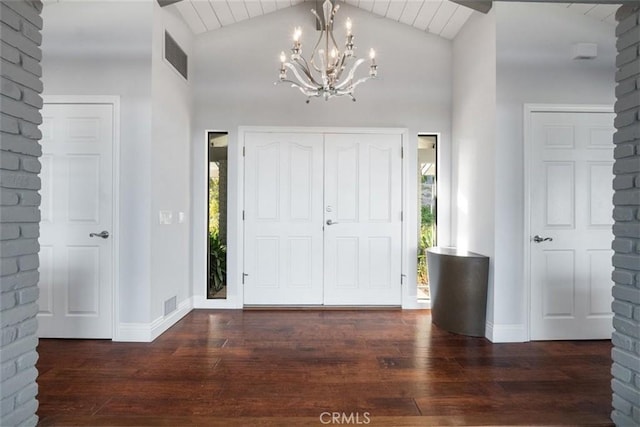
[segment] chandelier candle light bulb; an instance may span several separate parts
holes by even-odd
[[[371,61],[369,75],[356,80],[355,75],[358,68],[366,59],[356,59],[354,52],[352,21],[348,17],[345,23],[346,31],[346,39],[343,53],[341,52],[333,34],[334,18],[340,5],[334,5],[331,0],[325,0],[323,6],[324,21],[315,10],[311,10],[322,30],[313,50],[309,62],[302,56],[301,27],[295,27],[293,35],[293,44],[288,62],[285,52],[280,53],[281,68],[278,83],[289,83],[293,87],[299,89],[307,98],[307,104],[312,97],[322,97],[326,100],[333,97],[347,95],[355,102],[354,91],[357,86],[367,80],[377,77],[377,66],[375,62],[375,51],[371,48],[369,56]],[[288,78],[287,71],[291,71],[296,80]]]

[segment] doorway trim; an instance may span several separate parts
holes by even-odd
[[[402,309],[417,308],[416,289],[416,257],[408,255],[417,253],[417,238],[411,239],[408,233],[415,228],[407,225],[416,221],[415,205],[418,202],[407,196],[407,191],[415,186],[410,186],[409,179],[416,179],[409,166],[410,159],[414,164],[417,153],[411,153],[408,142],[409,134],[407,128],[360,128],[326,127],[292,127],[262,126],[241,126],[238,130],[237,143],[229,145],[230,159],[232,151],[237,162],[234,176],[237,184],[232,186],[230,179],[229,200],[229,218],[235,216],[235,224],[230,223],[228,230],[228,242],[233,244],[228,247],[228,284],[229,293],[233,295],[233,305],[237,308],[244,308],[244,288],[242,284],[242,276],[244,265],[244,224],[242,218],[242,212],[244,208],[244,193],[245,189],[244,176],[244,162],[243,151],[245,134],[249,132],[284,133],[340,133],[344,134],[355,133],[364,134],[382,133],[398,135],[402,137],[402,149],[403,155],[401,160],[402,210],[404,214],[401,229],[402,252],[401,257],[401,272],[403,279],[401,293]],[[230,178],[232,174],[230,166]]]
[[[530,134],[532,127],[531,121],[533,113],[548,112],[593,113],[614,113],[614,107],[610,105],[598,104],[544,104],[524,103],[523,135],[524,149],[524,219],[523,252],[524,256],[523,263],[524,268],[523,275],[524,283],[523,302],[522,302],[525,314],[524,323],[525,341],[531,341],[531,264],[531,247],[530,243],[531,233],[531,182],[530,175],[532,171],[532,139]]]
[[[43,104],[96,104],[111,105],[113,114],[112,121],[113,129],[112,172],[112,216],[113,220],[111,237],[113,238],[112,253],[112,322],[111,341],[120,341],[120,306],[119,302],[120,286],[120,279],[119,275],[120,271],[119,253],[120,239],[120,96],[102,95],[43,95]]]

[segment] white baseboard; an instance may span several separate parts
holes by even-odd
[[[118,329],[114,335],[113,341],[124,342],[152,342],[151,337],[149,324],[145,323],[125,323],[121,322],[118,326]]]
[[[194,301],[194,309],[242,309],[243,305],[239,298],[233,296],[229,296],[224,299],[207,299],[205,296],[197,295],[193,297]]]
[[[486,326],[485,335],[487,339],[494,343],[528,342],[525,326],[522,324],[500,324],[496,325],[487,321]]]
[[[193,298],[190,297],[179,304],[176,310],[171,313],[167,316],[162,316],[150,323],[120,323],[115,335],[112,341],[131,342],[151,342],[180,320],[193,309]]]
[[[162,316],[152,322],[150,326],[151,338],[152,342],[154,340],[186,315],[193,310],[193,297],[184,300],[178,305],[177,309],[172,312],[167,316]]]

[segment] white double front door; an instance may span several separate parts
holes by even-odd
[[[611,279],[612,267],[612,183],[614,114],[606,112],[536,111],[530,115],[531,161],[531,238],[530,242],[531,290],[531,340],[566,339],[610,339],[612,331],[611,293],[613,284]]]
[[[376,305],[397,306],[401,304],[401,207],[402,203],[401,166],[402,135],[395,134],[333,134],[247,132],[245,136],[244,304],[249,305]]]

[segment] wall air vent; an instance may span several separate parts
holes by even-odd
[[[165,58],[184,78],[188,80],[188,57],[187,55],[178,44],[170,35],[169,33],[165,31]]]
[[[164,316],[166,316],[176,310],[177,306],[177,296],[173,296],[164,302]]]

